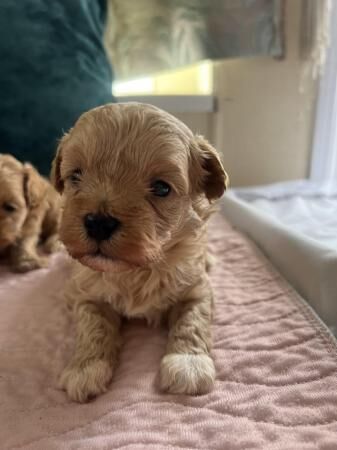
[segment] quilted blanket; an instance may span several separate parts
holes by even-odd
[[[314,449],[337,450],[337,348],[335,340],[313,312],[247,239],[231,228],[223,218],[217,216],[210,228],[210,249],[218,258],[211,275],[216,297],[213,331],[217,380],[214,390],[207,395],[196,397],[167,395],[159,392],[157,385],[157,372],[166,341],[166,329],[151,329],[141,322],[129,322],[124,329],[124,345],[121,352],[120,363],[108,393],[85,405],[70,402],[63,391],[57,390],[57,377],[70,356],[74,338],[74,332],[71,317],[62,300],[62,286],[69,273],[66,257],[60,254],[53,257],[50,268],[23,275],[14,275],[2,268],[0,276],[0,446],[2,450],[27,449],[31,450],[112,449],[136,450],[189,449],[234,449],[301,450]]]

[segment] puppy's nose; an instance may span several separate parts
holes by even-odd
[[[103,241],[109,239],[115,231],[116,231],[120,224],[119,220],[109,215],[97,214],[87,214],[84,218],[84,223],[87,233],[89,237],[98,241]]]

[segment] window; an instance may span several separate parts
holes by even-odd
[[[157,74],[152,76],[136,79],[124,81],[116,81],[113,86],[113,92],[116,97],[143,95],[156,95],[160,96],[169,95],[211,95],[213,90],[213,64],[209,61],[204,61],[197,64],[187,67]]]

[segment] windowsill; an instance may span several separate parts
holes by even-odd
[[[118,99],[119,102],[136,102],[152,104],[153,105],[169,112],[176,113],[210,113],[215,112],[215,97],[212,95],[138,95],[132,96],[120,96]]]

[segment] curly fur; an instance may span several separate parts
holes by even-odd
[[[66,288],[66,297],[73,310],[77,326],[77,342],[73,359],[61,377],[61,384],[73,400],[84,401],[106,390],[115,369],[120,341],[120,318],[143,318],[155,324],[167,317],[169,328],[167,353],[163,360],[160,371],[161,388],[174,393],[199,394],[211,389],[215,375],[214,366],[210,355],[211,345],[210,326],[212,307],[212,293],[205,267],[211,262],[206,253],[206,223],[214,208],[214,201],[222,195],[226,187],[227,177],[216,151],[200,136],[194,136],[186,126],[171,115],[149,105],[130,103],[109,105],[92,110],[82,116],[71,131],[62,139],[53,166],[53,179],[56,187],[63,195],[63,213],[59,235],[74,260],[73,275]],[[87,236],[82,218],[87,214],[97,212],[111,215],[120,219],[121,227],[109,240],[98,243]],[[157,179],[165,180],[171,187],[171,193],[165,198],[155,197],[150,188],[151,182]]]
[[[40,176],[36,170],[29,164],[22,164],[10,155],[0,154],[0,253],[9,255],[12,266],[15,271],[24,272],[42,267],[48,263],[46,259],[37,254],[37,247],[41,239],[47,253],[51,253],[58,248],[58,229],[60,214],[59,206],[60,198],[58,194],[49,182]]]

